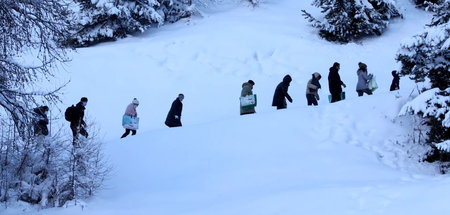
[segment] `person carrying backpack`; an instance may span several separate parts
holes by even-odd
[[[47,113],[49,110],[48,106],[40,106],[42,107],[37,107],[33,109],[33,110],[35,117],[33,121],[34,133],[36,135],[42,135],[47,136],[49,133],[47,126],[49,122],[47,115]]]
[[[182,101],[184,100],[184,96],[183,94],[179,94],[178,96],[173,102],[170,109],[168,114],[166,118],[165,124],[169,127],[180,127],[182,126],[181,119],[181,115],[183,106]]]
[[[83,121],[85,107],[87,104],[88,100],[86,97],[82,97],[78,103],[74,106],[73,105],[66,110],[66,120],[70,120],[70,127],[72,131],[73,135],[73,144],[75,145],[78,139],[78,134],[80,134],[85,137],[87,138],[88,137],[88,133],[85,128],[87,126],[84,120]]]
[[[278,109],[283,109],[287,108],[287,104],[286,99],[287,98],[291,104],[293,101],[289,94],[288,93],[288,89],[292,80],[291,76],[290,75],[286,75],[283,79],[283,81],[277,85],[276,90],[275,90],[273,99],[272,106],[276,106],[278,111]]]
[[[319,80],[321,79],[321,75],[319,73],[315,72],[316,73],[312,74],[312,79],[310,80],[309,81],[307,85],[306,94],[307,102],[308,106],[311,106],[313,103],[315,107],[316,106],[318,105],[317,99],[318,101],[320,98],[318,94],[318,89],[322,88],[321,87]]]
[[[364,95],[363,94],[365,93],[369,95],[372,95],[372,91],[369,88],[368,82],[372,79],[373,75],[372,74],[368,74],[367,69],[367,65],[363,63],[359,62],[358,64],[359,68],[357,71],[358,79],[356,90],[357,92],[359,97]]]
[[[249,95],[253,95],[252,89],[255,84],[253,80],[249,80],[249,81],[242,84],[241,97],[244,97]],[[248,107],[242,107],[241,105],[240,110],[240,115],[251,114],[255,113],[255,108],[254,106]]]
[[[124,115],[132,118],[136,118],[137,117],[137,113],[136,109],[139,105],[139,102],[135,97],[132,102],[127,107]],[[132,135],[135,135],[137,130],[132,128],[128,127],[130,125],[124,125],[125,129],[125,133],[120,137],[123,138],[129,135],[130,132],[132,132]]]

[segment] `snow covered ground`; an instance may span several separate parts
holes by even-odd
[[[103,190],[91,200],[66,207],[38,211],[25,207],[12,207],[0,210],[1,215],[25,214],[66,215],[78,214],[95,215],[125,215],[156,214],[160,215],[277,214],[390,214],[401,215],[449,213],[450,179],[445,175],[440,175],[434,165],[417,162],[421,148],[410,143],[411,117],[397,117],[401,106],[407,102],[416,85],[405,77],[400,80],[401,91],[389,92],[392,70],[400,68],[394,59],[400,42],[419,32],[430,19],[431,14],[415,9],[409,0],[397,0],[405,19],[395,20],[384,35],[345,45],[332,44],[319,38],[316,31],[301,17],[301,8],[318,15],[319,9],[310,6],[311,1],[287,0],[271,0],[254,9],[242,3],[215,8],[202,8],[203,17],[192,18],[154,30],[142,35],[78,50],[62,75],[61,81],[70,79],[61,109],[78,101],[83,96],[88,97],[87,116],[101,128],[105,143],[105,152],[114,169]],[[341,63],[340,75],[346,85],[347,99],[338,103],[328,104],[328,68],[336,61]],[[376,75],[379,87],[372,96],[356,97],[357,65],[360,61],[368,64],[368,72]],[[122,133],[121,116],[134,97],[141,101],[137,110],[141,123],[137,135],[119,139]],[[242,83],[250,79],[256,82],[253,90],[258,96],[257,114],[239,116],[239,97]],[[289,92],[294,101],[286,110],[276,111],[271,105],[274,89],[286,73],[293,77]],[[184,93],[183,127],[170,129],[163,124],[172,101],[179,93]],[[319,107],[307,107],[305,94],[306,84],[314,71],[322,74]]]

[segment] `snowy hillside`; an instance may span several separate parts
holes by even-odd
[[[285,0],[269,0],[254,9],[243,3],[215,8],[202,8],[203,17],[195,17],[133,37],[78,50],[66,67],[67,71],[61,81],[71,79],[60,109],[75,103],[83,96],[90,98],[86,110],[89,121],[95,122],[100,128],[105,141],[105,152],[114,169],[103,190],[89,202],[79,202],[68,207],[37,211],[31,208],[15,207],[0,210],[1,215],[24,214],[67,215],[77,214],[96,215],[155,214],[161,215],[274,214],[387,214],[404,215],[443,213],[449,213],[450,178],[440,175],[433,165],[418,162],[420,147],[410,144],[411,118],[397,116],[400,109],[410,98],[416,84],[404,77],[400,81],[400,91],[390,93],[391,71],[399,67],[394,58],[400,43],[420,31],[430,18],[430,14],[417,9],[407,0],[397,0],[404,18],[396,20],[382,37],[368,38],[357,44],[338,45],[324,41],[300,14],[302,8],[319,15],[319,10],[310,5],[311,1]],[[336,61],[341,63],[340,75],[346,86],[347,100],[338,103],[328,104],[328,69]],[[369,73],[376,75],[379,87],[372,96],[356,97],[357,62],[367,63]],[[119,139],[123,132],[120,122],[126,107],[136,97],[141,102],[137,110],[141,125],[137,135]],[[258,95],[257,114],[239,116],[239,97],[242,83],[250,79],[257,82],[252,91]],[[277,111],[271,105],[274,89],[286,73],[293,77],[289,92],[293,99],[286,110]],[[163,124],[171,103],[179,93],[184,93],[185,97],[182,117],[183,127],[170,129]],[[307,107],[305,94],[306,84],[314,72],[322,73],[319,107]]]

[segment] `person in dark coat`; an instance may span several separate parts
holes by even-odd
[[[252,89],[255,84],[253,80],[249,80],[249,81],[242,84],[241,97],[244,97],[248,95],[253,95]],[[255,107],[251,106],[253,107],[240,107],[240,115],[251,114],[255,113]]]
[[[329,90],[332,97],[331,102],[336,102],[341,100],[342,86],[346,87],[346,86],[341,80],[340,76],[338,72],[340,68],[340,64],[336,62],[335,62],[331,68],[329,70],[328,82],[329,84]]]
[[[317,102],[320,98],[318,94],[318,89],[322,88],[321,87],[319,80],[321,79],[321,75],[319,73],[315,72],[316,73],[312,74],[312,78],[307,84],[306,94],[307,102],[308,106],[311,106],[313,103],[315,107],[316,106],[318,105],[318,102]]]
[[[390,87],[390,91],[399,90],[399,82],[400,78],[398,73],[395,69],[393,72],[392,70],[392,74],[393,78],[392,83]]]
[[[70,127],[72,131],[73,135],[73,144],[75,145],[78,138],[78,134],[80,134],[85,137],[87,138],[88,134],[85,128],[87,126],[83,118],[84,118],[84,113],[85,107],[87,104],[88,100],[86,97],[82,97],[78,103],[76,104],[73,119],[70,123]]]
[[[35,115],[35,118],[33,122],[34,130],[34,134],[37,135],[42,135],[47,136],[49,133],[47,126],[49,122],[47,115],[47,113],[49,110],[48,106],[43,106],[35,108],[34,107],[33,111]]]
[[[276,90],[275,90],[273,99],[272,106],[276,106],[278,110],[279,109],[283,109],[287,108],[287,104],[286,99],[287,98],[291,104],[293,101],[289,94],[288,93],[288,89],[292,80],[291,76],[290,75],[286,75],[283,79],[283,81],[277,85]]]
[[[165,124],[169,127],[180,127],[182,126],[181,119],[181,115],[183,106],[182,101],[184,100],[184,96],[183,94],[179,94],[177,98],[174,100],[172,104],[169,112],[166,118]]]

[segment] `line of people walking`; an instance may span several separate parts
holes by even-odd
[[[89,135],[86,129],[87,126],[84,120],[84,113],[88,101],[87,97],[82,97],[78,103],[67,108],[65,112],[65,119],[70,122],[70,126],[73,136],[73,144],[75,145],[78,140],[79,135],[84,136],[86,139]],[[330,95],[328,100],[332,103],[345,99],[345,93],[341,87],[347,88],[345,84],[341,79],[339,74],[340,64],[336,62],[329,69],[328,82]],[[122,122],[125,131],[120,138],[127,137],[131,132],[131,135],[136,135],[139,124],[137,109],[139,102],[135,97],[130,104],[126,107]],[[288,91],[292,78],[290,75],[285,75],[283,79],[277,86],[274,93],[272,104],[277,110],[287,108],[287,99],[291,104],[293,100]],[[240,114],[242,115],[255,113],[256,97],[253,93],[253,87],[255,83],[252,79],[242,84],[241,97]],[[173,102],[168,113],[164,124],[170,128],[182,126],[181,119],[183,105],[184,95],[180,93]],[[365,93],[372,96],[374,89],[370,89],[369,82],[374,78],[373,74],[369,74],[365,63],[359,62],[357,73],[358,79],[356,91],[359,97]],[[49,122],[47,115],[49,110],[48,106],[43,106],[33,109],[35,116],[33,122],[34,134],[47,136],[49,133],[47,126]],[[320,99],[318,92],[321,87],[320,81],[322,77],[320,73],[314,72],[311,79],[307,82],[306,92],[307,106],[317,106]],[[392,73],[393,79],[390,88],[391,91],[398,90],[400,78],[398,72],[394,70]],[[246,101],[245,105],[243,105],[243,101]],[[241,98],[248,98],[244,100]]]

